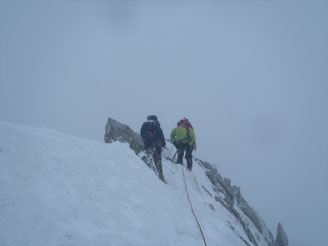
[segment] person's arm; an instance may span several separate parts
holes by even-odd
[[[159,136],[160,141],[161,141],[163,146],[165,147],[166,145],[165,137],[164,136],[163,131],[158,123],[158,129],[157,129]]]
[[[192,129],[190,129],[189,135],[191,140],[190,143],[190,145],[194,145],[196,141],[196,136],[195,138],[194,130]]]
[[[144,122],[141,128],[140,133],[140,134],[143,140],[145,137],[145,129],[146,131],[145,127],[146,129],[146,125]]]

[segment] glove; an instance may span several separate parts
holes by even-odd
[[[176,140],[174,142],[173,140],[173,144],[178,150],[179,146]]]
[[[194,145],[193,149],[196,151],[197,150],[197,146],[195,142]]]

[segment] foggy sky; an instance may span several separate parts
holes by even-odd
[[[231,178],[233,184],[241,187],[242,194],[263,218],[272,232],[276,235],[276,226],[280,220],[287,232],[291,246],[325,246],[328,229],[328,66],[328,1],[280,1],[238,0],[210,1],[145,1],[29,0],[0,0],[0,120],[28,125],[54,128],[66,133],[88,139],[103,141],[104,127],[108,116],[130,125],[137,132],[148,114],[157,114],[166,137],[181,117],[189,118],[195,129],[198,149],[195,155],[216,165],[223,176]]]

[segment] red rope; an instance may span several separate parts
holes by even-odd
[[[184,170],[182,169],[184,184],[185,184],[185,188],[187,195],[188,200],[190,204],[191,210],[198,226],[200,230],[204,243],[205,246],[207,246],[207,245],[202,229],[200,224],[195,214],[192,204],[190,199],[189,194],[186,183],[185,177]]]

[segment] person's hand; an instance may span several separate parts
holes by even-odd
[[[197,146],[195,142],[194,144],[194,148],[195,152],[197,150]]]

